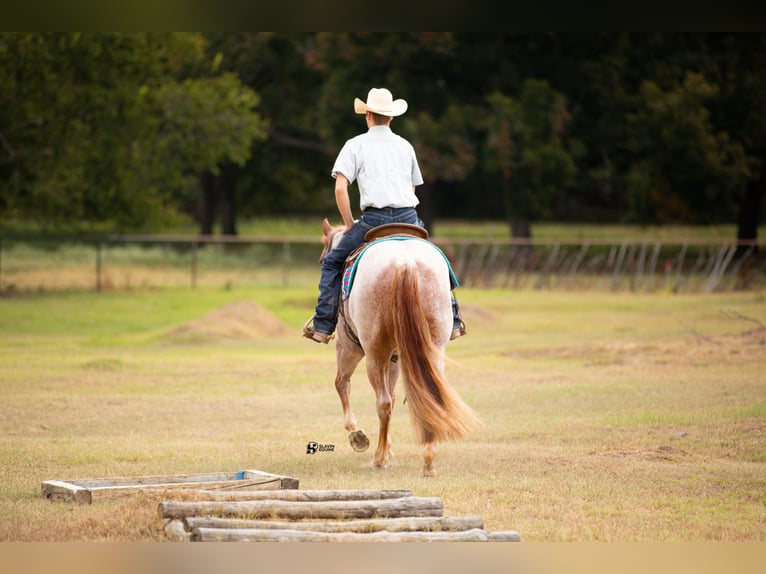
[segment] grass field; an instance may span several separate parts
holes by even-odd
[[[313,288],[317,282],[317,260],[320,249],[320,218],[272,218],[241,222],[239,244],[207,244],[198,249],[193,245],[194,227],[172,229],[153,237],[132,236],[106,241],[63,234],[60,238],[38,228],[22,227],[14,231],[27,235],[14,236],[10,229],[0,230],[0,296],[61,291],[127,291],[190,286],[247,288],[275,284]],[[455,264],[460,278],[466,285],[502,287],[539,283],[541,287],[558,284],[569,289],[627,289],[634,291],[676,290],[682,292],[704,292],[714,268],[725,254],[720,249],[737,236],[735,226],[674,226],[586,225],[541,223],[534,225],[533,236],[539,243],[534,258],[512,258],[508,249],[489,248],[486,242],[509,238],[508,224],[498,221],[437,220],[432,234]],[[763,260],[745,265],[754,273],[754,281],[745,281],[736,258],[725,260],[730,272],[728,278],[716,283],[716,290],[728,290],[735,284],[763,288]],[[686,242],[697,243],[687,253]],[[614,277],[619,267],[620,280]],[[565,244],[559,253],[559,241]],[[626,252],[625,242],[632,244]]]
[[[489,530],[519,530],[524,541],[765,541],[766,533],[766,300],[763,293],[693,296],[458,290],[470,335],[450,344],[448,377],[484,422],[484,428],[461,441],[439,445],[436,478],[422,478],[420,449],[412,437],[406,407],[398,396],[391,429],[396,457],[389,470],[370,469],[371,451],[359,455],[349,448],[334,385],[334,350],[300,338],[300,328],[316,301],[314,289],[261,287],[244,289],[184,288],[129,292],[51,294],[0,299],[0,541],[164,540],[162,525],[156,513],[157,499],[148,495],[85,506],[43,501],[39,482],[47,480],[258,469],[298,477],[302,488],[409,488],[419,495],[442,497],[447,515],[481,514]],[[361,364],[352,386],[352,404],[363,427],[376,440],[377,423],[372,392]],[[335,444],[335,451],[306,455],[307,441]]]

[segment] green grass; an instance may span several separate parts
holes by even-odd
[[[670,241],[697,239],[736,239],[736,225],[712,225],[704,226],[682,225],[648,225],[535,222],[532,226],[532,233],[535,238],[582,239],[607,239],[620,241],[624,239],[660,239]],[[254,218],[240,221],[237,226],[240,237],[321,237],[321,220],[326,216],[333,224],[341,222],[339,215],[334,211],[326,215]],[[510,236],[510,225],[504,220],[465,220],[440,218],[435,221],[433,232],[439,237],[462,238],[501,238]],[[21,222],[11,223],[6,222],[4,228],[5,232],[39,234],[47,234],[46,228]],[[198,229],[194,224],[187,224],[153,232],[166,235],[195,235]],[[766,235],[766,226],[760,226],[759,237]]]
[[[526,541],[765,541],[766,443],[766,332],[722,312],[727,309],[766,323],[763,293],[689,296],[457,290],[470,335],[449,345],[448,376],[459,393],[478,413],[486,426],[461,441],[438,446],[436,478],[420,477],[422,460],[399,395],[392,424],[395,463],[384,472],[370,469],[371,452],[357,454],[347,445],[339,401],[334,389],[335,350],[303,340],[298,333],[314,304],[314,289],[263,287],[176,289],[129,292],[44,294],[0,299],[0,540],[164,540],[154,497],[141,497],[78,507],[41,500],[41,480],[259,469],[299,477],[302,488],[409,488],[419,495],[442,497],[447,515],[481,514],[490,530],[518,530]],[[353,380],[352,406],[374,443],[377,424],[374,397],[361,364]],[[256,312],[239,316],[243,322],[284,326],[277,336],[237,336],[220,311],[243,301],[257,302]],[[337,445],[335,452],[306,456],[305,445],[310,440]],[[220,321],[213,331],[201,330],[206,321]]]
[[[65,240],[40,235],[24,240],[5,237],[0,244],[0,294],[41,293],[51,291],[127,290],[136,291],[158,288],[200,286],[246,287],[282,285],[312,287],[317,283],[321,228],[321,220],[317,217],[248,220],[240,225],[240,237],[244,239],[269,238],[269,242],[228,245],[209,244],[195,251],[190,243],[104,243],[99,251],[96,241],[73,238]],[[570,225],[540,222],[533,227],[534,237],[544,242],[593,240],[613,242],[609,245],[590,246],[589,258],[598,253],[605,259],[612,247],[628,240],[635,242],[656,240],[667,242],[659,261],[672,261],[678,254],[679,245],[686,241],[718,241],[734,238],[736,234],[733,226],[691,227],[687,226],[644,227],[623,225]],[[434,238],[461,240],[501,239],[509,236],[509,227],[502,221],[475,221],[438,220],[434,230]],[[610,274],[599,277],[583,274],[576,278],[553,275],[547,286],[560,284],[569,289],[611,289],[613,279]],[[532,288],[540,277],[537,271],[527,274],[496,277],[492,285],[501,285],[507,280],[522,289]],[[464,255],[483,258],[487,251],[478,246],[470,253],[455,243],[443,246],[455,265],[465,264]],[[656,278],[632,286],[633,276],[618,279],[619,289],[652,290],[663,277],[658,270]],[[161,235],[193,237],[195,228],[186,227],[162,231]],[[703,277],[691,275],[678,287],[683,290],[694,290]],[[686,272],[697,255],[689,252]],[[671,280],[660,289],[670,289],[677,281]],[[480,280],[474,271],[465,281]],[[543,246],[540,256],[546,258],[548,251]]]

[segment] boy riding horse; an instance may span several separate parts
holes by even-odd
[[[303,336],[317,342],[327,344],[332,337],[336,327],[343,268],[348,255],[362,243],[367,232],[380,225],[394,223],[412,224],[424,227],[415,209],[419,202],[414,188],[423,183],[414,148],[407,140],[392,132],[390,125],[392,119],[405,113],[409,105],[402,99],[393,100],[390,90],[373,88],[369,91],[366,103],[355,97],[354,107],[356,114],[365,114],[368,131],[347,141],[339,153],[331,173],[335,180],[335,193],[336,203],[344,224],[344,235],[339,243],[323,257],[318,299],[314,314],[304,326]],[[358,182],[362,215],[356,222],[353,218],[347,185]],[[453,329],[450,340],[465,335],[465,326],[460,316],[456,300],[452,297]]]

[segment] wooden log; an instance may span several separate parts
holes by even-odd
[[[487,532],[489,542],[520,542],[521,538],[519,532],[515,531],[495,531],[493,532]]]
[[[281,518],[293,520],[311,518],[322,519],[383,518],[411,516],[442,516],[443,504],[440,498],[410,496],[396,499],[379,500],[306,502],[271,500],[229,502],[223,501],[184,502],[167,501],[159,503],[158,512],[162,518],[181,518],[198,515],[214,515],[226,517],[273,518]]]
[[[204,489],[200,490],[185,491],[190,494],[214,501],[276,500],[291,501],[327,501],[350,500],[373,500],[394,499],[413,496],[413,492],[409,490],[378,490],[374,489],[360,490],[283,490],[257,491],[213,491]]]
[[[184,519],[186,530],[191,531],[195,528],[291,530],[326,532],[366,532],[387,531],[391,532],[414,531],[461,531],[473,529],[483,529],[483,518],[479,516],[467,516],[463,517],[409,517],[382,519],[350,520],[340,521],[315,521],[295,522],[237,519],[233,519],[209,517],[188,517]]]
[[[369,533],[347,532],[334,533],[290,530],[238,529],[195,528],[191,534],[191,540],[198,542],[434,542],[438,541],[451,542],[484,542],[489,541],[489,535],[481,529],[471,529],[466,531],[450,532],[375,532]]]
[[[176,519],[167,522],[164,529],[169,540],[174,541],[190,541],[190,531],[187,530],[183,521]]]

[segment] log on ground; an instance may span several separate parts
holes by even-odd
[[[379,519],[371,519],[336,521],[312,521],[296,522],[199,517],[184,518],[186,530],[191,532],[195,528],[293,530],[323,532],[360,532],[365,533],[381,531],[397,532],[412,531],[463,531],[473,529],[483,529],[483,518],[479,516],[447,517],[410,517]]]
[[[435,542],[439,541],[450,542],[485,542],[489,540],[488,534],[480,529],[471,529],[466,531],[450,532],[388,532],[384,531],[368,533],[348,532],[322,532],[286,530],[240,529],[195,528],[191,534],[191,540],[199,542]]]
[[[413,491],[404,489],[390,490],[367,489],[357,490],[283,490],[261,491],[218,491],[206,490],[186,491],[187,495],[198,496],[202,499],[213,501],[272,500],[316,502],[322,501],[357,500],[376,500],[395,499],[413,496]]]
[[[267,500],[230,502],[224,501],[181,502],[169,501],[161,502],[158,507],[159,516],[166,519],[183,518],[190,516],[209,516],[300,520],[298,519],[336,519],[389,518],[412,516],[441,516],[443,512],[443,504],[440,498],[408,496],[403,498],[378,500],[306,502]]]
[[[521,540],[520,533],[517,531],[494,531],[492,532],[487,532],[488,536],[488,541],[493,542],[520,542]]]

